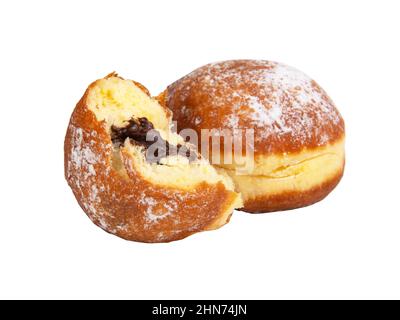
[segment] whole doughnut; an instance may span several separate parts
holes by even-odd
[[[344,168],[344,143],[345,135],[344,122],[339,112],[325,91],[313,80],[302,72],[281,63],[256,60],[233,60],[209,64],[199,68],[170,85],[158,98],[162,103],[172,110],[179,129],[188,128],[195,129],[199,135],[202,129],[254,129],[254,168],[246,174],[237,174],[235,164],[213,163],[220,171],[228,173],[234,180],[237,192],[241,192],[245,203],[243,210],[251,212],[265,212],[297,208],[312,204],[322,199],[331,192],[341,179]]]

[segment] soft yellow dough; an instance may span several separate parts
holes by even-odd
[[[335,177],[342,171],[344,163],[344,138],[334,144],[323,147],[313,150],[308,150],[295,154],[273,155],[267,157],[263,156],[256,159],[254,169],[246,174],[237,173],[235,169],[235,165],[218,166],[218,171],[226,173],[232,178],[236,186],[236,191],[241,192],[244,201],[260,196],[280,194],[286,192],[298,192],[309,190]]]

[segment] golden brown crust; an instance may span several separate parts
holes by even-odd
[[[67,131],[64,147],[65,163],[65,177],[81,207],[95,224],[107,231],[124,239],[145,242],[167,242],[184,238],[194,233],[205,230],[225,213],[237,196],[236,192],[228,191],[222,183],[211,185],[204,183],[200,184],[192,190],[188,191],[153,184],[147,181],[129,165],[130,155],[122,151],[122,159],[127,169],[125,175],[114,169],[112,163],[113,146],[105,122],[98,122],[93,112],[89,110],[87,103],[88,92],[97,84],[93,83],[89,87],[73,112]]]
[[[335,188],[342,178],[344,170],[344,165],[343,169],[334,177],[323,183],[305,191],[296,191],[284,192],[274,195],[268,195],[256,197],[256,198],[247,200],[244,207],[237,210],[253,213],[263,213],[288,210],[299,208],[311,205],[322,200]]]
[[[324,90],[314,81],[298,70],[276,62],[249,60],[234,60],[210,64],[199,68],[169,86],[158,98],[161,104],[168,106],[173,112],[174,119],[178,124],[178,129],[192,128],[200,134],[201,129],[236,129],[255,129],[255,155],[266,155],[285,152],[299,152],[306,148],[311,149],[338,141],[344,134],[344,123],[340,114]]]

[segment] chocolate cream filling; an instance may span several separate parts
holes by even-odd
[[[145,117],[133,118],[128,121],[126,126],[122,127],[111,126],[111,140],[115,146],[120,147],[128,137],[132,143],[141,146],[146,150],[146,160],[151,163],[155,163],[160,164],[161,159],[171,155],[178,155],[185,156],[191,162],[195,161],[199,156],[192,150],[191,150],[186,146],[180,144],[176,145],[173,145],[161,137],[160,133],[154,129],[154,125]],[[156,143],[157,144],[154,152],[149,152],[149,147]],[[151,134],[147,134],[151,131]]]

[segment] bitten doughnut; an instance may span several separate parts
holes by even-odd
[[[220,174],[188,144],[184,142],[180,136],[170,131],[171,112],[151,98],[147,90],[137,82],[122,79],[114,73],[105,78],[96,81],[90,85],[74,110],[67,131],[65,141],[65,176],[79,204],[93,222],[106,231],[125,239],[144,242],[167,242],[181,239],[200,231],[216,229],[227,223],[234,208],[242,206],[240,194],[235,192],[233,183],[229,177]],[[146,136],[152,132],[153,140],[149,142]],[[154,142],[158,142],[159,148],[154,149]]]
[[[345,160],[344,145],[345,136],[344,121],[332,101],[321,87],[305,74],[291,67],[276,62],[249,60],[235,60],[209,64],[198,69],[172,84],[158,98],[160,102],[172,110],[179,129],[188,128],[195,129],[199,135],[202,129],[254,129],[254,168],[246,173],[237,174],[235,161],[231,164],[214,164],[219,170],[227,173],[233,178],[237,191],[242,193],[244,204],[243,210],[250,212],[266,212],[291,209],[310,205],[322,199],[330,193],[339,182],[343,173]]]

